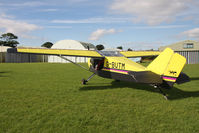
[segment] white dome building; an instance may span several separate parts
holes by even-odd
[[[95,50],[95,46],[93,44],[89,43],[81,42],[73,40],[62,40],[57,42],[50,48],[55,49],[68,49],[83,50]],[[57,56],[52,56],[51,54],[48,58],[48,62],[55,63],[69,63],[69,62]],[[83,63],[87,62],[87,58],[85,57],[79,57],[67,56],[63,56],[66,57],[68,59],[73,61],[74,62],[79,63]]]

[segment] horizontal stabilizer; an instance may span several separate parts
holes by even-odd
[[[180,84],[185,83],[190,81],[189,75],[188,77],[185,73],[181,72],[179,76],[176,81],[177,84]]]

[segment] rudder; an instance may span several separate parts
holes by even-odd
[[[173,53],[175,52],[169,48],[166,48],[152,63],[148,65],[147,69],[161,76],[162,76],[163,82],[163,83],[166,82],[171,87],[175,83],[181,72],[186,62],[186,58],[177,53]]]

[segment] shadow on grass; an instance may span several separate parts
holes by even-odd
[[[189,79],[191,80],[199,80],[199,77],[193,77],[191,78]]]
[[[129,82],[120,81],[120,82],[113,81],[111,84],[110,86],[110,84],[106,85],[104,84],[100,86],[100,84],[97,85],[99,86],[85,86],[80,88],[80,91],[98,90],[112,89],[123,88],[129,87],[128,88],[143,90],[148,91],[154,93],[158,93],[162,95],[159,90],[160,89],[156,89],[146,84],[141,84]],[[171,88],[173,89],[162,89],[167,95],[168,96],[168,100],[173,100],[182,99],[190,97],[199,97],[199,91],[184,91],[179,89],[175,87]]]
[[[11,73],[10,71],[2,71],[4,72],[0,72],[0,77],[9,77],[7,76],[2,74]]]
[[[168,99],[171,100],[182,99],[192,97],[199,97],[199,91],[184,91],[179,89],[175,87],[171,88],[173,89],[167,90],[164,92],[168,95]]]

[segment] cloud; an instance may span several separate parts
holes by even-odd
[[[182,28],[189,27],[189,25],[163,25],[159,26],[138,26],[132,27],[130,28],[137,29],[173,29],[176,28],[174,29],[178,28]]]
[[[126,48],[126,49],[130,48],[134,50],[145,50],[156,49],[156,51],[159,47],[164,45],[164,43],[159,41],[155,41],[153,42],[130,42],[122,44],[120,44]]]
[[[40,12],[56,12],[60,10],[52,8],[50,9],[45,9],[37,10]]]
[[[3,4],[4,6],[8,6],[21,7],[35,7],[47,5],[49,4],[47,3],[36,1],[31,1],[29,2],[19,3],[15,3]]]
[[[118,30],[118,31],[114,29],[98,29],[92,33],[91,34],[89,38],[89,40],[98,40],[105,35],[110,34],[114,34],[120,32],[122,32]]]
[[[188,15],[187,12],[193,12],[198,14],[198,8],[196,8],[196,5],[199,3],[195,0],[172,0],[174,1],[168,0],[114,0],[114,1],[110,6],[110,10],[116,12],[114,13],[123,14],[128,14],[132,15],[132,18],[133,22],[144,22],[150,25],[157,25],[162,23],[167,22],[167,23],[175,21],[177,17],[185,15]]]
[[[75,3],[79,3],[90,2],[90,0],[68,0],[68,2]]]
[[[42,28],[53,29],[71,29],[73,27],[69,26],[46,26]]]
[[[68,23],[72,24],[70,23],[74,24],[87,23],[122,23],[126,22],[130,20],[129,18],[90,18],[86,19],[74,20],[53,20],[50,22],[55,23],[64,23],[68,24]]]
[[[15,20],[14,20],[9,17],[8,17],[4,14],[2,15],[0,15],[0,28],[1,32],[10,32],[16,34],[18,36],[20,36],[24,38],[31,38],[31,36],[27,33],[30,33],[32,31],[37,30],[42,28],[36,25],[27,23],[23,21]]]
[[[189,38],[193,38],[199,40],[199,28],[193,28],[195,29],[188,30],[181,33],[180,34],[181,37],[185,37],[184,36]]]

